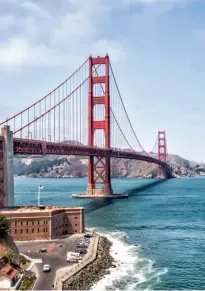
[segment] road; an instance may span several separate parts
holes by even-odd
[[[78,237],[74,235],[66,239],[62,239],[53,241],[42,241],[20,242],[16,243],[18,247],[20,252],[34,259],[39,259],[43,262],[35,264],[39,274],[33,290],[51,290],[54,283],[56,273],[57,269],[67,266],[71,265],[66,262],[66,256],[67,252],[71,251],[75,251],[77,243],[78,245],[80,238],[79,234]],[[47,264],[51,265],[51,271],[46,273],[43,272],[43,264]],[[39,253],[40,248],[47,248],[48,252],[46,253]],[[62,245],[62,247],[59,246]]]

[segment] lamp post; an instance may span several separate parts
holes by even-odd
[[[44,187],[45,186],[40,186],[42,185],[38,186],[38,206],[40,206],[40,189],[41,191]]]

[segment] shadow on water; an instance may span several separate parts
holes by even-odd
[[[86,204],[85,209],[85,213],[89,213],[104,207],[109,205],[113,203],[113,200],[111,199],[102,198],[98,198],[94,200],[91,200]],[[125,191],[128,195],[128,200],[130,196],[135,196],[139,195],[139,193],[144,191],[148,189],[163,183],[166,182],[166,179],[160,179],[162,180],[157,180],[147,184]]]
[[[144,191],[148,189],[158,185],[166,182],[168,180],[166,179],[161,179],[154,181],[145,185],[143,185],[139,187],[133,188],[127,191],[129,197],[130,196],[135,196],[139,195],[139,193]]]
[[[89,201],[85,207],[85,213],[89,213],[91,212],[99,209],[109,205],[112,204],[112,199],[101,198],[97,198],[97,199]]]

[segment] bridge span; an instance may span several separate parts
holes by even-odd
[[[120,92],[108,55],[104,57],[89,57],[78,69],[75,73],[41,99],[17,114],[0,123],[1,128],[0,143],[0,207],[11,206],[14,204],[14,188],[13,157],[18,154],[25,155],[75,155],[88,157],[88,184],[85,196],[94,198],[99,196],[110,197],[113,193],[111,182],[111,158],[131,159],[144,161],[158,165],[158,178],[173,178],[172,170],[167,161],[167,148],[165,131],[159,131],[157,138],[157,152],[154,156],[145,151],[138,139],[124,105]],[[135,147],[131,144],[135,141]]]

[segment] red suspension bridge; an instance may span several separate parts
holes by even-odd
[[[73,155],[88,156],[88,184],[86,194],[80,197],[94,197],[99,196],[112,197],[113,193],[111,183],[111,158],[119,158],[140,160],[156,164],[158,168],[158,178],[172,178],[172,171],[166,160],[167,155],[166,148],[166,139],[164,131],[158,133],[157,141],[158,149],[158,154],[150,154],[145,151],[140,143],[132,125],[122,99],[120,92],[108,55],[104,57],[89,58],[68,78],[64,82],[38,101],[22,111],[0,123],[1,128],[0,145],[0,207],[8,206],[13,206],[13,178],[13,156],[18,154],[25,155],[45,154],[66,155]]]

